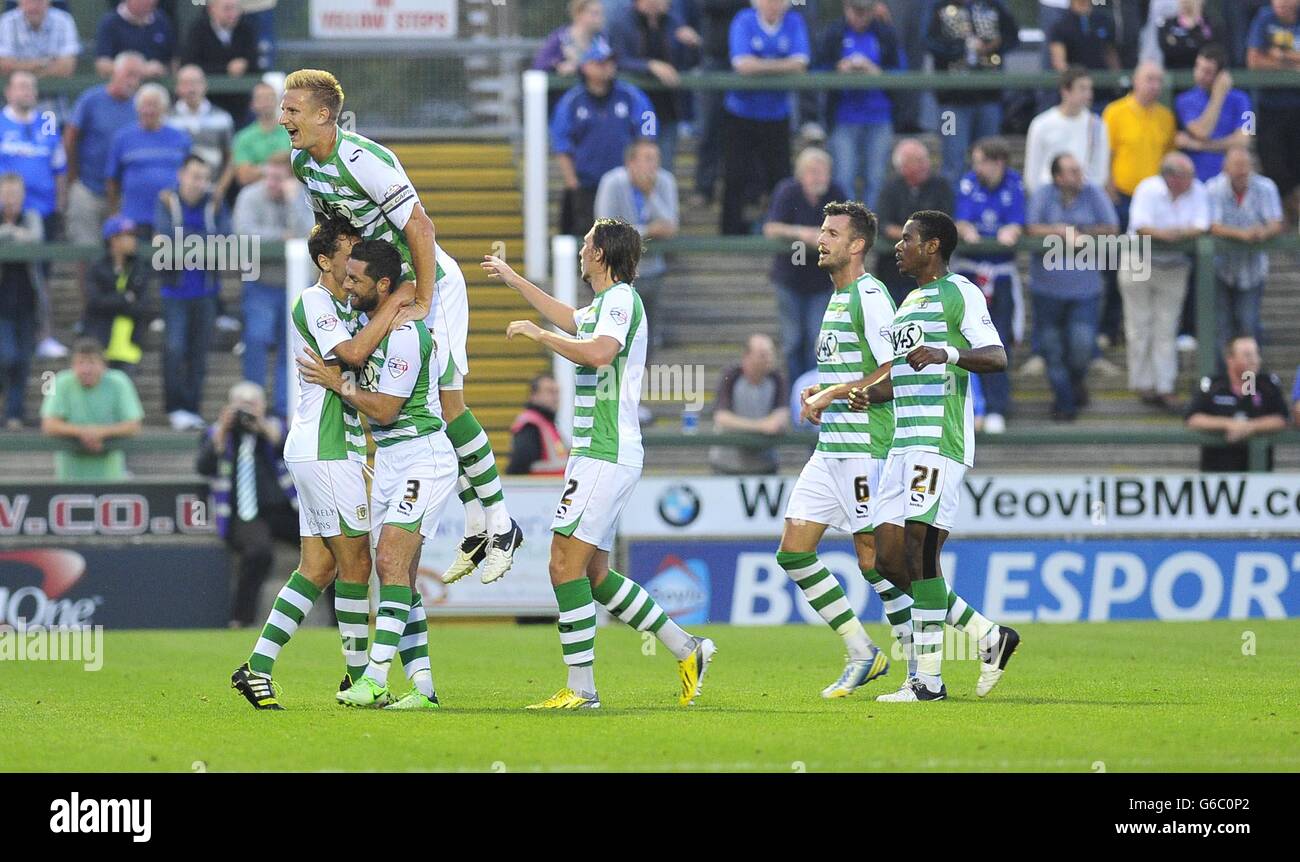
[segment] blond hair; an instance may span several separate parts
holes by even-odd
[[[345,96],[341,85],[332,73],[323,70],[309,69],[301,69],[288,74],[284,83],[284,90],[302,89],[309,91],[315,103],[326,108],[332,120],[337,118],[341,111]]]

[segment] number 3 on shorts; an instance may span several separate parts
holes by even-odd
[[[404,515],[410,515],[419,496],[420,480],[416,479],[407,480],[405,495],[398,506],[398,510]]]

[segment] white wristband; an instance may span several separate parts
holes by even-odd
[[[946,346],[945,348],[947,355],[947,364],[957,364],[959,360],[959,351],[955,348],[951,346]]]

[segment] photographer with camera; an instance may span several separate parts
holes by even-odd
[[[197,472],[210,478],[216,527],[239,561],[232,604],[230,627],[248,626],[260,619],[257,606],[260,588],[272,566],[276,539],[297,545],[299,532],[296,493],[282,456],[285,432],[282,420],[266,414],[266,399],[263,387],[248,380],[233,385],[219,419],[204,432],[196,466]]]

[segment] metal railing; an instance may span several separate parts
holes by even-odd
[[[1132,445],[1187,446],[1224,445],[1223,435],[1173,427],[1166,429],[1097,430],[1078,428],[1058,428],[1038,430],[1010,429],[998,435],[976,434],[977,447]],[[642,434],[645,448],[686,448],[705,449],[712,446],[731,446],[764,449],[786,446],[816,446],[816,431],[797,431],[779,435],[726,432],[705,432],[686,434],[673,430],[646,429]],[[112,439],[105,442],[105,449],[132,455],[197,453],[197,440],[192,433],[146,431],[134,437]],[[0,453],[42,453],[80,451],[77,442],[67,438],[47,437],[36,433],[0,434]],[[1247,441],[1250,472],[1268,470],[1268,451],[1272,446],[1300,446],[1300,430],[1286,430],[1273,433],[1256,435]]]

